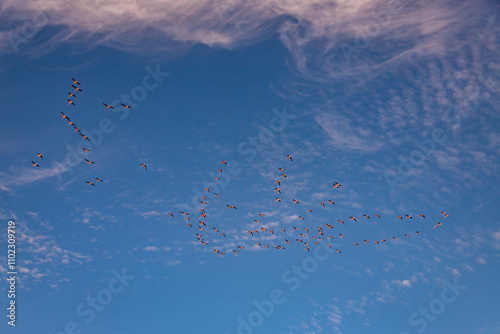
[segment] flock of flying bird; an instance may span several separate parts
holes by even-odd
[[[76,97],[75,92],[84,92],[80,87],[81,84],[76,79],[72,78],[73,84],[70,86],[74,89],[73,92],[68,92],[67,105],[75,106],[74,98]],[[62,119],[66,119],[68,126],[72,125],[74,129],[74,133],[78,132],[79,136],[84,140],[91,142],[90,138],[81,131],[76,124],[72,122],[68,116],[61,111]],[[96,183],[103,182],[102,178],[96,177],[96,181],[84,181],[90,186],[95,186]],[[114,109],[114,107],[105,103],[101,103],[108,109]],[[39,168],[40,166],[37,162],[31,161],[33,167]],[[90,165],[95,163],[95,161],[91,161],[86,158],[84,160]],[[92,150],[85,148],[81,148],[86,154]],[[37,152],[37,157],[43,159],[43,154]],[[131,106],[120,103],[126,109],[131,108]],[[143,163],[139,165],[146,169],[147,169],[146,165]]]
[[[273,236],[267,240],[275,240],[282,238],[280,243],[270,245],[261,241],[254,242],[254,247],[269,248],[273,248],[279,250],[284,250],[285,246],[294,242],[302,244],[306,251],[310,251],[310,246],[319,244],[322,239],[328,242],[336,237],[340,239],[344,237],[343,233],[333,234],[331,232],[334,227],[330,222],[323,226],[318,226],[315,228],[309,226],[303,227],[280,228],[276,230],[262,225],[257,225],[253,228],[245,232],[253,237],[267,233]],[[195,235],[199,243],[204,246],[209,245],[204,236],[207,223],[206,221],[207,215],[206,211],[203,207],[199,209],[199,217],[197,225],[198,231]],[[279,177],[276,178],[273,192],[277,192],[274,202],[281,202],[284,200],[281,196],[282,192],[282,184],[287,178],[287,174],[284,168],[279,168]],[[73,82],[71,86],[75,90],[68,93],[67,105],[75,106],[74,98],[76,92],[83,92],[78,81],[72,78]],[[72,126],[82,139],[90,142],[90,140],[70,119],[67,115],[61,112],[62,118],[68,122],[68,126]],[[211,192],[209,188],[205,188],[203,192],[207,193],[200,198],[200,205],[204,206],[208,204],[207,197],[209,193],[219,199],[220,194]],[[180,211],[189,228],[193,228],[189,212]],[[226,235],[220,228],[214,226],[210,229],[225,239]],[[329,205],[336,205],[333,200],[329,199],[318,203],[322,207]],[[304,216],[297,216],[298,223],[305,220],[305,216],[314,211],[310,208],[305,211]],[[232,243],[235,246],[229,250],[236,254],[246,247],[244,246],[239,246]],[[96,183],[104,182],[101,178],[95,177],[95,181],[84,181],[90,186],[95,186]],[[395,217],[400,220],[413,218],[409,213]],[[227,253],[216,247],[212,252],[222,256]],[[253,224],[259,224],[261,218],[266,215],[263,213],[259,213],[257,219],[254,219]],[[357,246],[371,242],[368,240],[354,242],[353,246]],[[386,242],[388,238],[383,238],[372,242],[375,244],[380,244]],[[342,185],[338,182],[332,182],[333,189],[339,189]],[[228,210],[237,210],[237,206],[226,204]],[[114,107],[105,103],[102,103],[106,109],[114,109]],[[292,163],[293,159],[292,155],[287,155],[285,159]],[[84,158],[89,166],[96,163],[86,158]],[[357,218],[353,216],[349,216],[349,220],[353,222],[357,222]],[[301,205],[298,200],[292,198],[292,204]],[[362,214],[363,219],[372,219],[368,214]],[[41,167],[38,163],[31,161],[33,167]],[[140,166],[147,171],[146,163],[141,163]],[[37,158],[44,159],[43,154],[37,153]],[[442,218],[448,217],[447,213],[442,211]],[[418,218],[422,219],[426,218],[424,214],[419,214]],[[221,161],[220,166],[227,165],[227,161]],[[345,224],[344,220],[338,219],[338,224]],[[401,238],[396,236],[392,236],[392,241]],[[121,105],[126,109],[131,107],[122,103]],[[90,149],[82,148],[85,153],[90,152]],[[218,167],[217,171],[223,174],[223,169]],[[437,228],[443,224],[439,222],[433,228]],[[373,215],[381,220],[380,213]],[[168,215],[173,218],[174,214],[169,211]],[[414,234],[419,235],[421,231],[415,231]],[[404,237],[409,237],[411,234],[404,234]],[[316,234],[309,231],[316,229]],[[336,249],[336,252],[341,253],[341,249]],[[331,248],[331,242],[326,245]],[[219,176],[214,179],[220,180]]]
[[[310,226],[302,227],[293,226],[274,229],[261,224],[259,224],[266,213],[259,213],[257,218],[253,220],[255,227],[244,232],[254,237],[267,233],[268,238],[263,239],[274,241],[281,240],[281,242],[270,244],[259,241],[253,243],[252,247],[267,248],[273,248],[279,250],[285,250],[284,246],[295,242],[303,245],[305,251],[310,251],[310,246],[319,244],[323,240],[327,242],[335,238],[336,233],[330,233],[334,228],[333,223],[328,223],[324,226],[318,226],[314,228]],[[213,192],[208,188],[204,188],[204,194],[200,199],[200,206],[197,227],[198,231],[195,234],[196,239],[202,246],[208,246],[208,242],[206,239],[208,231],[215,232],[225,239],[226,233],[222,231],[220,227],[213,226],[207,230],[207,212],[205,208],[209,201],[207,198],[211,193],[213,199],[220,197],[220,194]],[[284,168],[279,168],[279,175],[273,183],[278,185],[272,190],[278,194],[282,194],[282,190],[281,185],[288,176]],[[233,246],[226,252],[219,247],[213,249],[213,253],[223,256],[229,251],[235,254],[246,248],[233,242],[227,243]],[[183,211],[179,211],[186,222],[186,227],[193,228],[193,224],[190,213]],[[388,240],[397,240],[401,236],[393,236],[373,241],[373,243],[378,245],[384,243]],[[314,211],[310,208],[305,211],[304,216],[297,215],[297,223],[306,220],[305,216]],[[396,220],[413,220],[413,216],[409,214],[405,214],[396,216]],[[324,207],[328,205],[336,205],[333,200],[329,199],[318,203],[319,206]],[[352,246],[357,246],[370,243],[369,240],[355,241]],[[338,182],[332,182],[332,189],[339,189],[342,185]],[[227,209],[237,210],[236,205],[226,204]],[[279,195],[275,198],[274,202],[282,202],[285,200]],[[358,222],[356,216],[349,216],[349,221]],[[301,205],[298,200],[292,199],[291,204]],[[446,212],[441,212],[442,218],[446,218],[449,216]],[[363,219],[371,219],[370,215],[362,214]],[[423,214],[419,214],[418,218],[423,220],[427,217]],[[338,224],[345,224],[345,220],[337,219]],[[434,230],[443,224],[439,222],[434,226]],[[293,161],[292,156],[287,155],[286,160]],[[373,216],[381,220],[381,215],[377,213]],[[338,233],[337,238],[344,238],[343,233]],[[174,218],[174,214],[168,211],[167,215]],[[220,165],[227,165],[227,161],[221,161]],[[413,234],[418,235],[423,232],[417,230]],[[336,253],[342,253],[342,249],[336,249]],[[404,238],[410,237],[410,234],[404,234]],[[216,170],[221,173],[224,171],[220,168]],[[328,247],[332,248],[331,243],[326,243]],[[237,240],[244,240],[243,235]],[[312,232],[316,229],[316,235]],[[216,181],[221,178],[215,177]]]

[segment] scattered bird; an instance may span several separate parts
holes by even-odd
[[[105,103],[101,103],[107,108],[105,109],[113,109],[115,108]]]
[[[254,230],[246,231],[254,237],[258,237],[260,230],[261,234],[265,231],[274,235],[274,238],[279,238],[281,233],[288,237],[281,240],[289,244],[294,240],[293,235],[290,239],[291,234],[298,233],[301,238],[294,238],[298,242],[302,242],[306,250],[310,253],[310,243],[316,245],[320,242],[316,240],[331,239],[335,238],[331,235],[325,234],[321,225],[317,227],[317,234],[310,233],[309,227],[304,227],[304,233],[296,232],[299,229],[293,225],[293,230],[287,232],[285,228],[276,228],[276,232],[272,229],[265,226],[258,227]],[[255,244],[263,248],[271,248],[283,251],[286,248],[278,244],[271,244],[271,247],[267,244],[263,245],[259,241]],[[196,233],[196,239],[203,245],[209,244],[203,238],[202,234]],[[211,228],[222,237],[226,237],[225,232],[222,232],[220,228],[215,226]],[[62,111],[62,119],[66,118],[69,124],[74,126],[76,132],[81,132]],[[279,179],[275,181],[279,186],[273,189],[280,194],[282,193],[280,186],[282,181]],[[243,246],[238,246],[231,251],[235,254],[246,248]],[[185,220],[190,221],[189,213],[180,210]],[[284,168],[279,168],[279,172],[283,172],[280,176],[284,178],[288,178]],[[205,221],[200,220],[198,228],[201,231],[205,229],[201,227],[206,225]],[[199,209],[201,219],[206,217],[205,209]],[[213,252],[222,256],[226,253],[215,248]],[[73,88],[77,91],[83,91],[74,85],[80,84],[73,78],[74,83]],[[203,195],[201,204],[207,204],[207,197]],[[226,204],[227,209],[238,209],[233,205]],[[386,239],[373,241],[377,245],[386,241]],[[338,188],[342,185],[337,182],[333,182],[334,188]],[[114,109],[114,107],[103,103],[106,109]],[[84,139],[90,140],[85,134],[78,133]],[[95,182],[85,181],[90,186],[95,186]],[[330,229],[334,228],[332,224],[328,223],[325,226]],[[31,160],[33,167],[41,167],[32,160]],[[406,219],[413,219],[411,215],[405,213]],[[293,162],[292,155],[287,155],[286,158]],[[147,170],[146,163],[141,163],[140,166]],[[355,216],[349,216],[350,219],[357,223]],[[44,159],[42,153],[37,153],[37,157]],[[104,181],[96,176],[96,183]],[[95,164],[95,162],[85,159],[88,164]],[[131,107],[122,103],[121,105],[126,109]],[[85,153],[90,152],[90,149],[82,148]],[[442,215],[447,218],[449,216],[443,210]],[[369,215],[363,214],[362,216],[368,219],[371,219]],[[257,224],[261,221],[255,218],[253,223]],[[220,165],[227,165],[226,161],[222,160]],[[168,211],[167,215],[174,218],[172,213]],[[193,227],[191,223],[187,223],[186,226],[191,228]],[[292,199],[294,204],[299,204],[299,201]],[[329,204],[335,205],[334,201],[328,200]],[[281,202],[280,198],[276,197],[274,201]],[[355,242],[352,246],[359,246],[359,242]],[[336,249],[336,253],[342,253],[341,249]],[[222,169],[218,167],[217,172],[222,173]],[[210,192],[210,188],[204,188],[204,191]],[[74,93],[68,93],[70,97],[75,96]],[[325,202],[320,202],[321,206],[325,207]],[[407,238],[411,235],[407,233],[403,235]],[[304,220],[304,217],[298,216],[299,220]],[[344,224],[344,220],[338,219],[340,223]],[[434,229],[442,225],[440,222],[434,228]],[[260,213],[258,216],[263,217],[265,213]],[[344,237],[343,233],[339,233],[340,238]],[[314,212],[311,208],[306,212]],[[394,240],[399,238],[396,236],[392,236]],[[403,220],[401,215],[396,218]],[[70,99],[68,104],[74,104]],[[379,214],[375,214],[376,217],[381,218]],[[420,214],[420,217],[425,218],[425,215]],[[417,235],[422,233],[420,231],[416,231]],[[370,241],[364,240],[365,245]],[[331,244],[327,244],[328,247],[332,248]],[[220,194],[214,193],[218,198]]]

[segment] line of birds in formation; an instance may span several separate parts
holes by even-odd
[[[306,251],[310,251],[310,245],[320,244],[320,240],[330,240],[335,238],[330,234],[325,234],[327,230],[335,228],[332,224],[328,223],[324,226],[317,226],[317,236],[312,236],[309,232],[310,227],[299,228],[292,225],[293,232],[299,233],[295,237],[291,236],[285,227],[275,231],[269,227],[262,226],[245,232],[253,236],[267,232],[275,236],[275,232],[285,234],[283,244],[289,244],[295,241],[304,245]],[[199,243],[204,246],[208,245],[201,231],[205,231],[207,224],[205,220],[208,217],[205,208],[199,208],[198,232],[194,234]],[[279,168],[280,176],[274,183],[280,187],[282,182],[287,176],[284,168]],[[188,221],[186,227],[194,228],[191,222],[190,213],[184,211],[180,211],[185,221]],[[413,220],[413,216],[409,214],[406,214],[395,217],[400,220],[407,219]],[[327,205],[336,205],[333,200],[319,202],[319,205],[323,207]],[[211,227],[213,231],[226,238],[226,234],[217,227]],[[200,199],[200,205],[208,205],[207,196],[203,195]],[[236,254],[246,247],[236,245],[236,248],[229,250]],[[222,256],[227,253],[216,247],[212,252]],[[368,239],[363,241],[355,242],[352,246],[357,246],[370,243]],[[261,241],[254,244],[263,248],[270,248],[269,244],[263,244]],[[282,250],[286,248],[278,244],[270,246],[276,250]],[[264,217],[265,213],[259,213],[257,219],[254,219],[254,224],[260,223],[259,217]],[[340,182],[332,182],[333,189],[337,189],[341,187]],[[387,238],[373,241],[374,244],[380,244],[386,242]],[[236,210],[237,206],[226,204],[228,210],[231,209]],[[274,192],[281,194],[281,188],[274,187]],[[356,216],[349,216],[350,221],[357,222]],[[450,217],[445,211],[441,213],[443,218]],[[439,221],[433,228],[435,229],[443,224]],[[371,219],[370,215],[363,214],[364,219]],[[423,213],[417,216],[422,219],[427,218]],[[281,198],[276,197],[274,202],[282,202]],[[345,224],[344,220],[338,219],[338,224]],[[292,204],[299,204],[299,201],[292,199]],[[305,220],[305,217],[298,216],[298,221]],[[205,188],[203,192],[210,193],[210,188]],[[174,218],[174,214],[168,211],[167,215]],[[293,161],[292,156],[287,155],[286,159]],[[220,165],[227,165],[227,161],[221,161]],[[380,213],[373,215],[381,220]],[[396,240],[401,237],[393,236],[391,240]],[[214,196],[218,198],[221,194],[213,193]],[[307,209],[306,213],[313,212],[313,209]],[[422,233],[420,231],[415,231],[416,236]],[[339,233],[339,238],[344,238],[343,234]],[[220,168],[216,170],[221,173],[224,171]],[[404,234],[404,237],[409,237],[411,234]],[[336,249],[336,252],[341,253],[341,249]],[[329,243],[326,245],[331,248],[333,246]],[[215,177],[216,181],[221,178]]]
[[[312,236],[309,241],[304,241],[307,234],[298,232],[298,238],[290,238],[305,245],[305,250],[310,251],[309,242],[315,244],[319,244],[319,240],[323,240],[326,236],[328,241],[335,238],[331,235],[325,236],[325,234],[322,226],[317,226],[318,236]],[[76,97],[75,92],[83,92],[78,81],[72,77],[72,84],[73,92],[68,92],[68,105],[76,106],[72,98]],[[288,177],[284,168],[279,168],[280,176],[274,183],[278,185],[272,191],[282,195],[281,183]],[[90,139],[72,122],[68,116],[61,112],[62,118],[68,120],[68,126],[72,125],[76,132],[78,132],[82,139],[90,142]],[[200,209],[200,219],[198,223],[198,229],[201,231],[205,230],[206,224],[204,220],[207,216],[205,209]],[[274,235],[275,230],[262,226],[259,228],[247,231],[248,234],[255,235],[266,231]],[[196,239],[203,245],[209,245],[204,239],[202,234],[196,232]],[[103,182],[101,178],[95,177],[96,181],[84,181],[90,186],[95,186],[96,183]],[[324,207],[327,205],[336,205],[332,199],[325,202],[321,202],[318,204]],[[208,205],[207,198],[204,194],[201,198],[200,205]],[[235,249],[231,249],[235,254],[246,247],[237,245]],[[189,213],[180,211],[185,220],[190,221]],[[333,189],[337,189],[341,187],[340,182],[332,182]],[[221,232],[219,228],[213,227],[211,228],[225,238],[225,233]],[[258,242],[255,244],[264,248],[269,248],[269,245]],[[385,243],[387,239],[375,240],[375,244]],[[221,255],[226,254],[218,249],[214,249],[214,253]],[[114,109],[114,107],[105,103],[102,103],[106,109]],[[273,248],[280,250],[286,248],[280,245],[274,245]],[[355,216],[349,216],[350,221],[358,222]],[[287,155],[285,159],[293,162],[293,156]],[[233,205],[227,204],[227,209],[238,209]],[[333,225],[327,223],[325,229],[333,229]],[[85,158],[88,165],[95,164],[95,161],[91,161]],[[33,167],[41,167],[38,163],[31,161]],[[300,204],[298,200],[292,198],[292,204]],[[37,158],[43,159],[43,154],[37,152]],[[282,198],[276,197],[274,202],[282,202]],[[285,238],[284,241],[287,245],[293,241]],[[132,107],[121,103],[125,110]],[[411,215],[405,214],[406,219],[414,219]],[[146,163],[141,163],[140,166],[147,170]],[[367,219],[371,219],[370,215],[364,214],[362,216]],[[403,215],[400,215],[395,218],[403,221]],[[448,217],[445,211],[441,213],[444,218]],[[90,149],[82,148],[85,153],[90,152]],[[309,228],[305,226],[304,231],[309,234]],[[299,221],[304,220],[304,216],[298,216]],[[221,165],[227,165],[227,161],[221,161]],[[362,244],[367,244],[370,240],[363,240]],[[361,242],[355,242],[353,246],[359,246]],[[253,219],[255,224],[261,222],[257,219]],[[278,232],[286,233],[286,229],[284,228]],[[204,191],[210,193],[210,188],[205,188]],[[420,214],[419,218],[425,218],[425,214]],[[441,226],[443,224],[439,222],[434,228]],[[292,227],[294,231],[299,231],[298,227]],[[221,194],[213,193],[218,199]],[[224,171],[220,168],[216,170],[220,173]],[[381,218],[380,214],[375,214],[376,218]],[[189,221],[186,226],[193,227]],[[314,212],[311,208],[305,212]],[[339,232],[339,238],[345,237]],[[338,222],[344,224],[343,220],[339,219]],[[169,216],[174,217],[173,213],[168,213]],[[341,249],[337,249],[337,253],[341,253]],[[415,231],[417,235],[421,233],[420,231]],[[400,237],[391,237],[395,240]],[[263,217],[263,212],[258,216]],[[219,176],[214,179],[220,180]],[[410,234],[405,234],[406,238]],[[331,243],[327,245],[331,248]]]
[[[75,91],[66,93],[69,95],[67,101],[68,101],[67,105],[71,105],[75,106],[75,102],[71,99],[76,97],[75,92],[83,92],[80,86],[81,84],[76,79],[72,78],[73,82],[71,86]],[[75,130],[74,132],[79,134],[82,138],[82,140],[86,140],[91,142],[90,138],[83,134],[76,124],[72,122],[68,116],[61,111],[62,119],[68,120],[68,126],[72,125]],[[95,184],[99,182],[104,182],[101,178],[96,177],[96,181],[84,181],[90,186],[95,186]],[[32,167],[40,168],[39,164],[32,160]],[[105,103],[101,103],[108,109],[114,109],[114,107]],[[121,103],[124,109],[128,109],[132,107],[131,106]],[[37,158],[43,159],[43,154],[37,152]],[[85,158],[88,165],[96,163]],[[86,153],[92,151],[86,148],[81,149]],[[142,163],[140,164],[146,171],[147,169],[146,164]]]

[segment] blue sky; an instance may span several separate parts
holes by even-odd
[[[124,0],[65,4],[59,1],[7,1],[2,4],[0,32],[0,116],[0,219],[4,232],[10,219],[17,223],[17,327],[7,325],[8,283],[0,284],[0,302],[4,311],[1,333],[311,333],[339,334],[360,333],[500,333],[498,316],[500,241],[498,198],[500,77],[498,5],[495,1],[344,1],[256,1],[189,2]],[[0,238],[0,274],[7,279],[7,236]],[[80,82],[73,106],[66,103],[74,78]],[[62,111],[91,141],[85,141],[61,115]],[[318,226],[322,227],[325,239],[319,240]],[[198,217],[202,207],[208,217]],[[201,233],[205,245],[195,238]],[[125,111],[120,103],[133,106]]]

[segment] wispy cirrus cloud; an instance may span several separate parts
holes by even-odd
[[[16,243],[19,248],[23,250],[24,256],[17,261],[17,265],[20,281],[24,281],[29,278],[39,280],[44,278],[52,280],[58,270],[61,266],[78,264],[79,265],[92,261],[92,257],[62,246],[58,242],[54,237],[42,233],[36,228],[29,228],[25,221],[18,221],[16,215],[11,216],[16,222]],[[7,262],[6,257],[1,256],[0,260]],[[6,268],[0,266],[0,272],[4,272]],[[4,213],[0,212],[0,217],[5,217]]]
[[[487,10],[471,1],[454,4],[442,1],[422,1],[414,3],[408,1],[366,0],[345,1],[341,0],[280,1],[272,0],[261,0],[249,2],[237,0],[225,0],[216,2],[205,0],[182,2],[170,0],[156,1],[132,0],[119,1],[113,0],[69,3],[58,0],[39,1],[31,0],[21,2],[10,0],[3,2],[1,16],[4,28],[1,33],[1,53],[12,51],[12,33],[31,40],[25,47],[34,51],[47,51],[63,43],[70,43],[88,46],[103,45],[131,52],[149,53],[153,50],[183,50],[198,43],[213,46],[232,48],[260,41],[276,33],[292,56],[294,67],[305,76],[320,78],[338,75],[339,62],[345,62],[346,56],[340,47],[341,43],[347,43],[358,49],[355,54],[366,51],[368,45],[374,54],[361,64],[349,68],[348,72],[354,74],[367,69],[376,70],[395,62],[407,62],[414,58],[431,54],[443,54],[466,43],[455,43],[457,36],[472,27],[480,26],[479,14]],[[23,37],[23,26],[29,21],[36,32]],[[377,45],[382,46],[391,44],[391,53],[381,52],[381,48],[371,48]],[[42,36],[40,32],[45,27],[52,29]]]
[[[65,171],[65,167],[61,166],[53,166],[55,167],[41,168],[22,168],[12,169],[10,173],[6,172],[0,171],[0,189],[6,191],[10,191],[9,187],[16,186],[20,186],[42,180],[50,178],[59,174]]]

